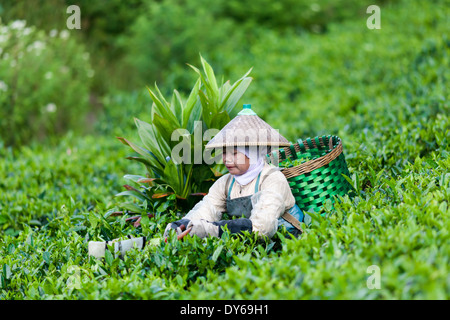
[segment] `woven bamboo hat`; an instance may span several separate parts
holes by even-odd
[[[218,148],[244,146],[264,146],[279,147],[290,146],[289,141],[281,135],[273,128],[260,118],[251,108],[251,104],[244,104],[242,109],[234,119],[229,122],[225,127],[206,144],[205,148]]]

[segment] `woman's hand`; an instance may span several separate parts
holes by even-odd
[[[176,234],[179,235],[183,232],[185,228],[181,229],[181,226],[184,225],[185,227],[189,224],[190,220],[188,219],[182,219],[168,224],[165,229],[163,237],[166,238],[168,237],[171,230],[175,230]]]
[[[200,220],[191,220],[187,226],[186,228],[192,230],[188,233],[194,236],[194,234],[201,238],[204,238],[208,236],[218,237],[219,233],[219,226],[208,221],[203,219],[198,219]]]

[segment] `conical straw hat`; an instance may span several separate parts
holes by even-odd
[[[217,148],[243,146],[264,146],[279,147],[290,146],[289,141],[281,135],[273,128],[264,121],[251,109],[251,105],[245,104],[242,111],[232,120],[213,138],[206,144],[205,148]]]

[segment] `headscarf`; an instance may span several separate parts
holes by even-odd
[[[250,165],[247,171],[240,175],[234,175],[234,177],[240,185],[246,185],[256,178],[262,170],[264,166],[265,160],[264,162],[264,157],[266,153],[266,148],[242,146],[243,147],[237,147],[237,151],[241,153],[245,154],[250,161]]]

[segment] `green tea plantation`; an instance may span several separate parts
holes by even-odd
[[[30,15],[22,3],[0,5],[0,300],[389,300],[450,300],[450,7],[448,1],[381,1],[377,2],[307,1],[262,1],[261,8],[250,1],[219,1],[210,7],[206,1],[135,1],[127,5],[120,1],[92,3],[80,0],[83,27],[61,38],[68,15],[66,1],[50,1],[35,10],[49,17],[46,21]],[[250,103],[255,112],[289,140],[326,135],[341,137],[354,195],[339,196],[334,203],[326,202],[319,212],[311,213],[311,224],[302,223],[303,234],[295,239],[282,227],[270,240],[249,232],[237,236],[225,231],[220,238],[171,237],[165,242],[163,236],[166,225],[184,216],[193,203],[181,203],[171,180],[182,181],[176,170],[161,172],[161,184],[152,195],[144,198],[139,177],[152,178],[151,156],[138,148],[170,139],[169,120],[183,113],[196,102],[203,112],[196,115],[206,121],[209,108],[228,103],[231,107],[228,117],[233,118],[245,103]],[[88,256],[88,242],[109,240],[145,236],[150,240],[143,250],[130,250],[123,258],[108,249],[103,260]],[[143,137],[140,125],[151,120],[155,112],[165,108],[168,115],[155,124],[165,134]],[[380,29],[368,29],[366,8],[373,3],[380,7]],[[205,186],[213,177],[199,175],[205,167],[198,166],[191,193],[208,192]],[[222,91],[236,84],[234,99],[226,100]],[[127,218],[141,216],[140,224],[136,226]],[[185,127],[191,131],[193,123],[185,122]],[[230,118],[211,118],[220,123]]]

